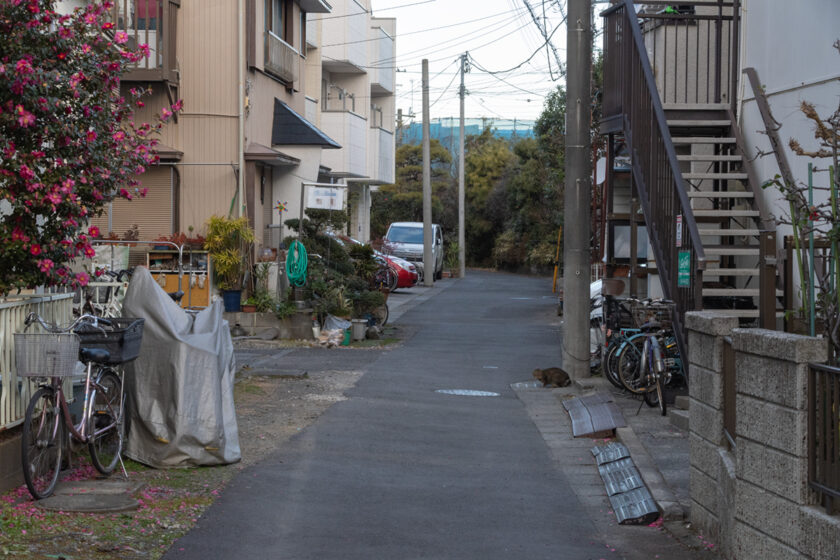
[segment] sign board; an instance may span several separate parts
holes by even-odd
[[[679,251],[678,256],[678,287],[690,287],[691,265],[691,255],[690,251]]]
[[[332,210],[344,210],[345,194],[346,188],[336,188],[316,186],[310,186],[307,191],[306,204],[306,208]]]
[[[682,240],[683,220],[682,215],[678,214],[676,217],[676,247],[682,247]]]

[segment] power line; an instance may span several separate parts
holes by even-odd
[[[519,68],[530,61],[551,39],[555,33],[558,31],[565,21],[563,19],[555,28],[547,38],[545,43],[541,45],[523,62],[507,70],[491,71],[484,68],[470,55],[471,61],[481,70],[489,74],[503,74],[511,72]]]
[[[373,11],[363,9],[363,11],[354,13],[335,15],[313,18],[313,21],[320,21],[332,19],[336,19],[361,15],[369,14],[373,15]],[[437,0],[422,0],[417,2],[382,9],[381,11],[387,11],[434,2]]]

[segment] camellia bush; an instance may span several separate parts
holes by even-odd
[[[155,124],[134,122],[133,110],[143,105],[141,90],[120,91],[120,76],[130,65],[149,55],[148,45],[127,49],[128,35],[115,29],[111,17],[113,1],[94,2],[68,15],[57,14],[53,0],[0,0],[0,201],[0,297],[16,289],[60,285],[75,287],[88,283],[87,273],[72,273],[70,266],[76,259],[94,256],[91,241],[100,234],[95,227],[86,226],[89,219],[104,212],[105,205],[115,197],[131,199],[133,194],[146,195],[137,178],[157,159],[154,136],[181,104],[163,108]]]

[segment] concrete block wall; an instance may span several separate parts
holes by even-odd
[[[689,330],[689,366],[691,405],[690,429],[692,522],[717,541],[720,552],[727,558],[768,560],[793,558],[840,559],[840,516],[829,516],[817,506],[815,496],[808,488],[807,407],[808,362],[823,363],[827,355],[825,340],[760,329],[738,329],[736,320],[709,312],[688,313],[685,320]],[[736,355],[736,418],[735,449],[731,453],[723,437],[722,339],[730,334]]]

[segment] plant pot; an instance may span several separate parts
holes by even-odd
[[[365,340],[368,323],[367,319],[351,319],[352,327],[351,325],[352,333],[352,341],[358,341]]]
[[[221,290],[225,313],[226,312],[239,312],[241,308],[241,290]]]
[[[254,304],[242,304],[241,307],[241,311],[244,312],[248,313],[252,313],[256,312],[256,305]]]

